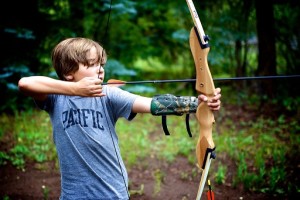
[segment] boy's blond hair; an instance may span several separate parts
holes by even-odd
[[[66,76],[77,71],[80,63],[86,66],[90,66],[89,60],[87,58],[87,54],[93,46],[95,47],[97,52],[98,57],[98,61],[100,65],[104,65],[107,60],[107,56],[105,51],[103,47],[98,43],[90,39],[77,37],[75,38],[68,38],[62,41],[58,44],[56,46],[53,50],[52,55],[52,62],[59,79],[66,80]]]

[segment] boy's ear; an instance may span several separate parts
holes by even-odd
[[[72,81],[74,77],[72,76],[74,75],[70,74],[65,76],[64,76],[67,81]]]

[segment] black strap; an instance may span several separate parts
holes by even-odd
[[[190,130],[189,119],[189,114],[186,114],[186,127],[189,137],[192,137],[192,134]]]
[[[167,117],[166,115],[162,115],[162,125],[164,132],[166,136],[169,136],[170,134],[167,127]],[[189,137],[192,137],[192,134],[190,130],[189,119],[189,114],[187,114],[186,117],[186,127]]]
[[[162,115],[162,125],[164,132],[166,136],[169,136],[170,134],[167,127],[166,119],[166,115]]]

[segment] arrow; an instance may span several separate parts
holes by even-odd
[[[154,80],[136,81],[126,81],[114,79],[111,79],[106,82],[102,83],[102,85],[108,85],[112,84],[117,86],[121,86],[127,84],[145,84],[150,83],[154,84],[163,83],[185,82],[196,82],[196,79],[182,79],[164,80]],[[279,76],[259,76],[245,77],[219,78],[215,78],[212,80],[217,81],[234,81],[253,80],[257,80],[272,79],[276,79],[295,78],[300,78],[300,75],[281,75]]]
[[[208,185],[209,189],[207,193],[207,199],[210,200],[214,200],[215,198],[214,199],[214,194],[211,188],[210,180],[208,180]]]

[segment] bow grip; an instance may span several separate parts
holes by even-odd
[[[209,108],[206,103],[202,102],[198,107],[197,109],[196,116],[200,126],[200,134],[198,138],[196,149],[196,153],[198,164],[199,167],[203,169],[205,168],[205,165],[208,151],[213,152],[215,148],[215,144],[214,144],[212,136],[213,124],[215,123],[214,116],[212,112]]]

